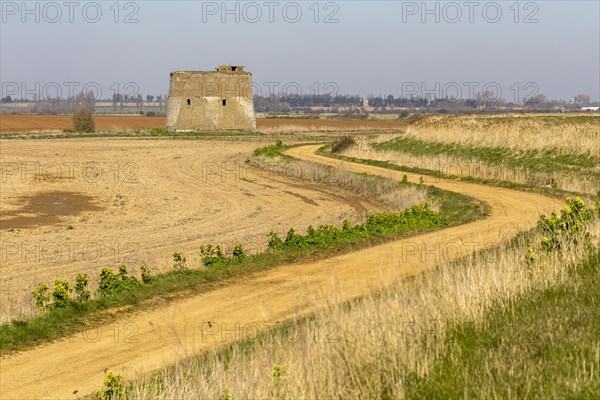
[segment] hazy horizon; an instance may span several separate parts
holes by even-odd
[[[168,93],[169,72],[179,70],[212,70],[220,64],[246,65],[263,96],[270,92],[335,93],[365,96],[372,95],[445,95],[466,98],[485,89],[500,90],[501,96],[510,101],[520,100],[526,95],[541,93],[551,99],[569,99],[578,94],[588,94],[594,102],[600,100],[600,6],[598,1],[488,2],[426,2],[396,2],[392,1],[284,2],[227,2],[225,13],[222,2],[176,1],[119,2],[116,8],[114,2],[24,2],[1,1],[2,19],[0,41],[2,96],[31,98],[33,91],[50,97],[59,90],[64,97],[70,90],[93,86],[101,89],[101,98],[109,98],[114,91],[156,95]]]

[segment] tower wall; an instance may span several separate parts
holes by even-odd
[[[221,66],[215,71],[183,71],[171,73],[169,95],[167,107],[166,129],[170,131],[256,130],[256,124],[252,88],[252,74],[244,71],[242,66]]]

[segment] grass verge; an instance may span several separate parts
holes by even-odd
[[[365,159],[334,154],[329,151],[330,146],[323,146],[317,154],[336,159],[375,166],[410,173],[424,175],[431,177],[445,179],[457,179],[466,182],[496,186],[510,189],[540,193],[549,196],[563,199],[569,196],[582,196],[588,198],[589,196],[581,193],[546,187],[495,179],[485,179],[468,176],[461,177],[444,173],[440,171],[396,164],[386,161]]]
[[[542,398],[551,399],[568,398],[591,399],[600,397],[600,323],[600,249],[596,251],[582,264],[571,269],[569,282],[542,290],[532,290],[512,299],[508,303],[491,307],[481,322],[459,324],[448,331],[445,342],[445,350],[439,357],[430,373],[423,378],[413,375],[406,381],[407,399],[511,398]]]
[[[392,151],[411,154],[417,156],[436,156],[443,154],[448,157],[465,160],[471,162],[475,161],[495,166],[502,166],[525,172],[529,175],[539,173],[549,177],[559,174],[579,176],[585,176],[595,184],[600,186],[600,172],[596,170],[600,162],[600,156],[594,155],[588,152],[576,153],[564,152],[556,148],[548,149],[519,149],[496,147],[475,146],[471,145],[454,143],[429,142],[409,137],[398,137],[389,141],[372,145],[374,149],[380,151]]]

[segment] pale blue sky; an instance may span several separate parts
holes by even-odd
[[[29,13],[24,13],[21,3],[2,0],[0,68],[4,97],[8,84],[15,82],[31,91],[55,81],[67,93],[69,82],[78,82],[81,86],[95,81],[108,98],[114,81],[121,86],[134,81],[143,95],[168,92],[169,72],[176,70],[211,70],[219,64],[242,64],[253,73],[255,82],[266,93],[267,82],[278,82],[281,86],[296,81],[305,94],[318,87],[326,93],[325,83],[334,82],[341,94],[392,94],[396,96],[413,92],[421,94],[426,91],[455,94],[457,85],[465,98],[471,86],[477,92],[487,85],[501,89],[503,97],[513,100],[519,87],[519,98],[535,89],[551,98],[568,98],[579,93],[589,94],[596,101],[600,96],[600,7],[598,1],[553,1],[519,2],[512,1],[474,2],[471,22],[467,2],[427,2],[429,10],[438,7],[440,22],[435,22],[436,14],[422,15],[422,2],[380,1],[343,1],[318,3],[318,23],[314,22],[316,1],[273,2],[273,22],[269,21],[269,7],[264,1],[238,3],[240,22],[236,23],[236,14],[220,15],[221,2],[179,1],[154,1],[120,2],[116,24],[114,1],[78,2],[73,11],[73,24],[69,20],[69,10],[61,0],[48,7],[48,2],[28,2]],[[97,7],[103,12],[96,24],[84,20],[83,7],[87,7],[86,19],[94,20]],[[295,16],[296,3],[303,13],[298,23],[289,23]],[[246,20],[256,17],[256,4],[262,12],[262,17],[256,24]],[[338,23],[324,23],[324,18],[332,11]],[[131,13],[138,23],[123,23],[124,18]],[[63,15],[57,19],[55,4]],[[538,22],[525,23],[526,16]],[[234,9],[236,3],[230,1],[227,6]],[[495,16],[498,8],[503,15]],[[457,19],[457,9],[463,16]]]

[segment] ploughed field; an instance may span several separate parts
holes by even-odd
[[[205,243],[221,244],[227,252],[239,241],[250,252],[262,251],[267,245],[267,231],[274,230],[283,235],[291,227],[303,232],[308,225],[331,224],[341,225],[342,220],[360,221],[366,212],[381,209],[379,205],[330,185],[322,185],[298,181],[293,166],[284,171],[259,171],[244,162],[254,148],[265,145],[265,141],[187,140],[148,139],[142,140],[89,138],[53,140],[6,140],[1,143],[2,187],[0,194],[1,257],[0,262],[0,320],[4,322],[15,316],[24,305],[33,301],[30,292],[41,282],[50,284],[56,279],[71,279],[79,273],[87,273],[93,286],[101,268],[125,264],[134,272],[143,263],[156,272],[170,270],[173,266],[172,253],[179,250],[186,256],[191,267],[200,266],[199,245]]]
[[[376,129],[401,128],[405,123],[397,120],[334,120],[312,119],[273,119],[257,118],[257,130],[284,128],[290,127],[323,129],[366,129],[370,128]],[[67,115],[0,115],[0,132],[22,132],[52,130],[62,130],[73,129],[71,116]],[[165,117],[151,116],[95,115],[96,129],[100,131],[109,130],[148,129],[165,127]]]

